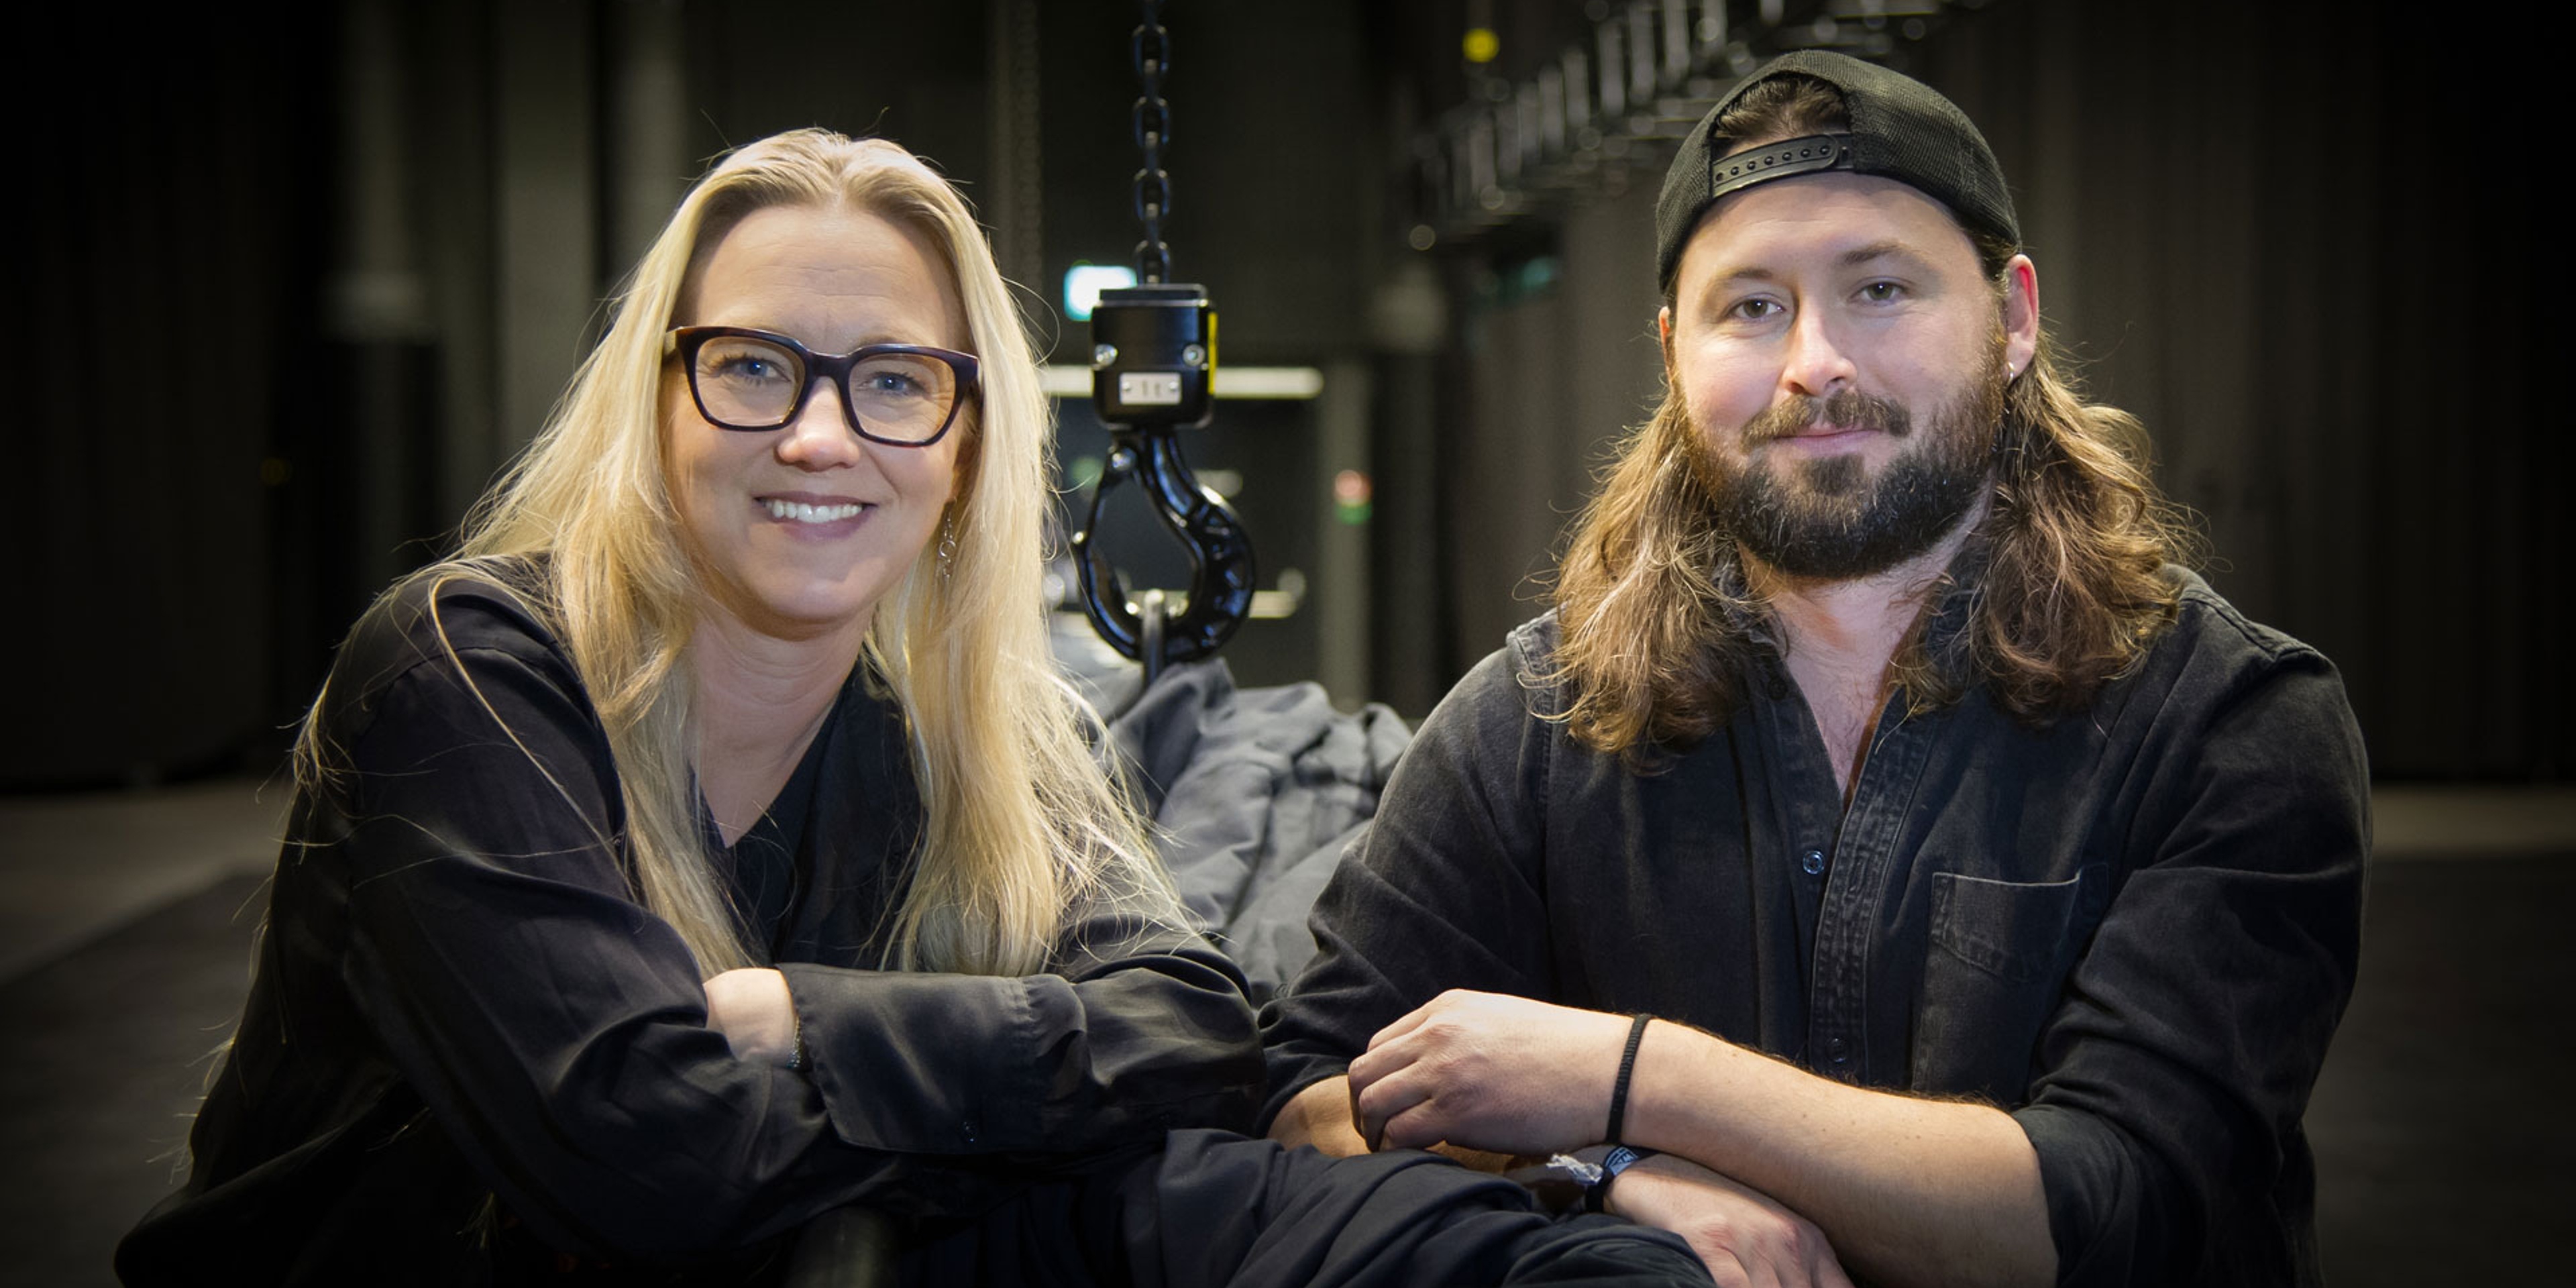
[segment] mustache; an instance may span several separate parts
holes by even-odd
[[[1824,423],[1841,428],[1874,430],[1899,438],[1909,435],[1912,428],[1910,415],[1902,405],[1892,400],[1845,389],[1822,398],[1800,394],[1768,407],[1745,425],[1742,435],[1748,446],[1795,435]]]

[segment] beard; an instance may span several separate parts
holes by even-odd
[[[1953,530],[1990,486],[1993,443],[2004,405],[2006,382],[1999,334],[1983,371],[1920,425],[1922,441],[1901,452],[1873,478],[1857,452],[1782,462],[1758,453],[1739,469],[1722,462],[1703,445],[1697,461],[1723,526],[1748,555],[1791,577],[1842,581],[1880,573],[1929,550]],[[1846,390],[1824,398],[1800,396],[1772,405],[1739,432],[1748,450],[1820,423],[1879,431],[1902,442],[1918,431],[1909,409],[1892,400]]]

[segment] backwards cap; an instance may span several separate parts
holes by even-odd
[[[1658,284],[1669,291],[1684,246],[1708,206],[1727,193],[1776,179],[1831,170],[1879,176],[1906,183],[1943,203],[1963,227],[2019,245],[2018,223],[1999,165],[1981,133],[1952,102],[1922,83],[1879,65],[1824,51],[1799,51],[1771,60],[1731,90],[1687,135],[1667,175],[1657,204]],[[1791,139],[1727,155],[1717,153],[1730,142],[1713,136],[1716,122],[1755,86],[1781,75],[1803,75],[1825,82],[1840,91],[1850,123],[1848,132]]]

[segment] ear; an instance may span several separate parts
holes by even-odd
[[[1666,306],[1658,310],[1657,323],[1660,348],[1665,369],[1669,378],[1674,369],[1674,341],[1672,308]]]
[[[2005,359],[2009,373],[2015,377],[2028,370],[2036,355],[2040,330],[2040,306],[2035,266],[2028,256],[2016,254],[2004,269],[2003,323],[2007,341]]]

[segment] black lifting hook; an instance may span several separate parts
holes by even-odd
[[[1199,485],[1181,456],[1176,431],[1208,423],[1216,358],[1215,314],[1202,286],[1166,282],[1171,263],[1162,228],[1171,208],[1171,184],[1161,156],[1170,139],[1171,115],[1162,87],[1170,66],[1170,41],[1160,18],[1161,0],[1143,0],[1131,51],[1141,91],[1131,115],[1143,164],[1134,177],[1136,211],[1144,237],[1136,250],[1140,286],[1102,291],[1093,313],[1093,406],[1114,439],[1083,529],[1072,540],[1086,612],[1098,633],[1123,655],[1142,663],[1144,684],[1149,687],[1169,662],[1198,660],[1217,652],[1249,615],[1255,572],[1250,542],[1238,516],[1223,499]],[[1130,477],[1141,480],[1159,520],[1185,545],[1192,568],[1186,604],[1176,619],[1168,613],[1165,591],[1147,590],[1133,604],[1110,559],[1096,545],[1104,498]]]
[[[1236,514],[1221,498],[1199,486],[1182,457],[1172,429],[1117,432],[1095,493],[1086,527],[1073,541],[1086,611],[1097,632],[1123,655],[1142,663],[1148,685],[1167,663],[1197,660],[1216,653],[1249,615],[1254,573],[1252,546]],[[1186,605],[1176,619],[1167,615],[1165,592],[1151,589],[1135,602],[1106,554],[1093,540],[1107,493],[1130,477],[1140,478],[1159,519],[1186,546],[1192,569]]]
[[[1211,415],[1215,317],[1201,286],[1161,283],[1104,291],[1093,315],[1095,408],[1114,438],[1083,529],[1072,540],[1086,613],[1099,634],[1121,654],[1141,663],[1148,686],[1167,664],[1214,655],[1249,615],[1256,572],[1250,540],[1232,506],[1197,482],[1180,452],[1177,430],[1205,424]],[[1146,591],[1136,603],[1096,539],[1106,496],[1132,477],[1141,483],[1161,523],[1185,546],[1192,569],[1186,604],[1177,617],[1168,616],[1162,591]]]

